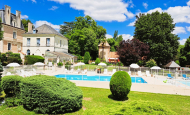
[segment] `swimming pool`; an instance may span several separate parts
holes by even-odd
[[[91,81],[110,81],[111,77],[112,76],[103,76],[99,75],[101,76],[97,75],[92,76],[82,75],[76,75],[64,74],[60,74],[58,75],[54,75],[58,78],[66,78],[68,80],[76,80]],[[147,83],[143,78],[139,77],[131,77],[132,83]]]
[[[179,82],[185,85],[190,86],[190,80],[176,80]]]

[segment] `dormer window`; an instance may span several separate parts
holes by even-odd
[[[34,28],[33,33],[34,34],[36,34],[36,30]]]

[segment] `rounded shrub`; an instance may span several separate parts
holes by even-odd
[[[119,100],[121,100],[127,97],[128,93],[130,92],[131,84],[131,79],[128,73],[124,71],[118,71],[114,73],[111,78],[110,83],[110,90],[112,93],[112,94],[114,97],[115,98]]]
[[[2,86],[3,91],[4,89],[5,94],[9,94],[12,93],[13,95],[16,94],[20,94],[20,88],[19,84],[23,78],[23,77],[16,75],[8,75],[10,76],[5,76],[3,77],[1,82]]]
[[[34,55],[29,55],[25,56],[25,64],[30,64],[28,65],[33,64],[37,62],[41,62],[44,63],[44,59],[45,60],[42,56]]]
[[[96,58],[95,63],[97,66],[100,62],[100,59],[98,58]]]
[[[20,82],[21,92],[21,97],[23,104],[23,105],[26,109],[35,111],[37,113],[42,113],[53,114],[69,112],[75,111],[81,108],[82,106],[82,101],[83,97],[82,90],[73,83],[63,78],[57,78],[54,76],[39,75],[35,75],[35,76],[28,77],[22,80],[21,84]]]

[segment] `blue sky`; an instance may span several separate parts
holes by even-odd
[[[75,20],[75,17],[88,15],[92,17],[93,19],[97,21],[98,25],[103,26],[107,31],[106,37],[111,38],[113,35],[115,30],[118,30],[119,35],[123,35],[123,39],[131,39],[134,34],[134,29],[133,25],[135,21],[135,16],[139,13],[149,13],[157,11],[162,12],[166,12],[170,14],[176,23],[176,27],[174,33],[180,37],[179,44],[184,44],[186,40],[190,35],[190,0],[169,0],[171,1],[159,0],[155,1],[149,0],[118,0],[1,0],[0,4],[0,8],[3,8],[4,5],[7,5],[11,7],[11,12],[15,14],[17,10],[21,11],[21,17],[26,19],[30,19],[35,26],[35,28],[45,23],[50,25],[57,30],[59,30],[59,25],[64,23],[62,22],[67,21],[69,22]]]

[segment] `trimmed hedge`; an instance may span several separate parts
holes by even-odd
[[[42,56],[34,55],[28,55],[26,56],[25,57],[25,64],[30,64],[28,65],[33,64],[37,62],[41,62],[44,63],[44,58]]]
[[[90,59],[91,59],[90,53],[89,52],[85,52],[84,59],[84,63],[87,64],[88,64]]]
[[[100,59],[98,58],[96,58],[95,63],[97,66],[100,62]]]
[[[15,95],[19,94],[18,95],[20,94],[20,89],[19,84],[23,78],[23,77],[16,75],[8,75],[10,76],[6,76],[2,77],[1,86],[2,84],[2,89],[4,90],[5,94],[9,94],[12,93],[13,95],[17,94]]]
[[[83,97],[82,90],[73,83],[63,78],[57,78],[54,76],[39,75],[35,75],[30,77],[24,78],[20,84],[21,90],[21,97],[23,102],[23,106],[27,109],[35,111],[37,113],[44,113],[53,114],[69,112],[75,111],[81,108],[82,106],[82,101]]]
[[[113,105],[109,105],[105,107],[97,108],[88,109],[82,114],[85,115],[177,115],[176,113],[166,106],[161,104],[161,103],[156,102],[152,101],[145,101],[139,100],[137,101],[129,101],[126,103],[116,103]]]
[[[118,71],[114,73],[111,78],[110,83],[110,90],[112,93],[112,94],[114,97],[115,98],[120,100],[125,99],[130,91],[131,85],[131,79],[128,73],[124,71]]]

